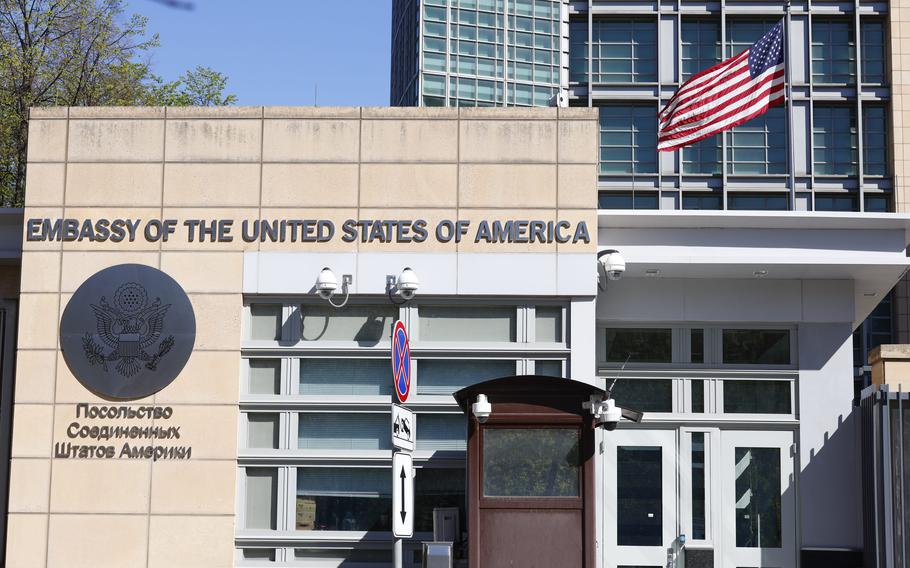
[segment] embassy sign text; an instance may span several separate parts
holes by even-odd
[[[185,234],[185,241],[192,243],[224,243],[239,240],[246,242],[280,242],[327,243],[337,239],[350,243],[422,243],[430,240],[443,243],[469,241],[494,244],[515,243],[590,243],[590,234],[585,220],[574,223],[567,220],[482,220],[473,225],[469,220],[443,220],[431,225],[427,220],[347,219],[339,227],[330,219],[246,219],[236,223],[234,219],[189,219],[181,221],[173,219],[119,219],[33,218],[26,221],[26,241],[71,242],[166,242],[179,231]]]

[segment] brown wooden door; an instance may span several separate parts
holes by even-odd
[[[593,430],[576,416],[526,416],[521,420],[506,420],[480,426],[475,447],[477,457],[471,469],[476,481],[472,486],[473,497],[478,499],[476,532],[472,532],[471,567],[486,568],[520,567],[525,568],[568,568],[593,566],[593,460],[589,459],[593,448]],[[591,510],[585,508],[586,499]]]

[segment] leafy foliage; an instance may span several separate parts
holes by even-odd
[[[23,201],[27,150],[29,108],[38,106],[186,105],[225,105],[235,103],[236,97],[224,94],[228,78],[210,68],[200,67],[187,72],[176,81],[166,82],[152,73],[149,58],[151,52],[159,43],[158,35],[147,35],[147,18],[137,15],[125,16],[125,0],[0,0],[0,206],[21,206]]]

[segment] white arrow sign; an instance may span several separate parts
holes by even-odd
[[[407,451],[413,451],[415,447],[416,431],[416,425],[413,412],[405,407],[393,403],[391,415],[391,435],[393,446],[396,448]]]
[[[393,455],[393,527],[393,535],[397,538],[409,538],[413,536],[414,498],[414,479],[412,455],[396,451]]]

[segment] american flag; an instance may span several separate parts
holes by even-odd
[[[683,84],[659,114],[658,150],[663,151],[675,150],[741,124],[767,111],[770,107],[783,103],[785,86],[784,41],[784,26],[783,19],[748,49],[739,54],[695,75]]]

